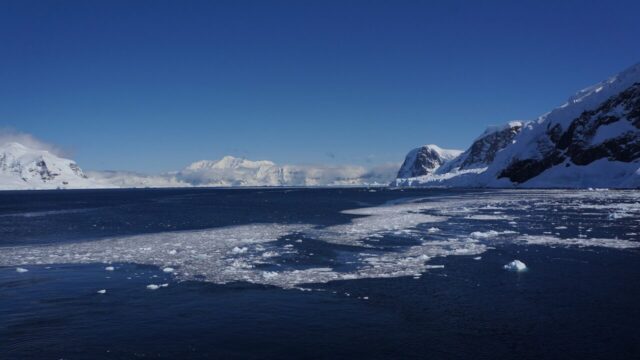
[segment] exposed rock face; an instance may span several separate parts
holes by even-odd
[[[489,133],[476,140],[466,152],[467,155],[460,165],[460,169],[463,169],[476,166],[482,164],[486,165],[491,163],[494,159],[497,153],[512,143],[515,136],[519,133],[522,128],[522,122],[510,122],[507,125],[500,129]]]
[[[407,178],[427,175],[432,173],[443,164],[447,161],[451,160],[459,155],[463,151],[442,149],[434,145],[424,145],[424,146],[414,149],[407,155],[397,175],[398,178]]]
[[[606,159],[610,161],[631,162],[640,158],[640,83],[635,83],[633,86],[604,102],[596,109],[584,112],[577,118],[572,121],[565,131],[560,123],[550,126],[545,135],[540,141],[548,144],[541,158],[519,159],[511,163],[499,174],[499,178],[505,177],[516,183],[523,183],[540,174],[551,167],[565,163],[565,168],[574,165],[588,165],[599,159]]]

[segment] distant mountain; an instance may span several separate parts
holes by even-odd
[[[188,166],[176,175],[176,179],[198,186],[321,186],[370,185],[387,184],[394,176],[397,165],[382,166],[370,169],[358,166],[315,166],[293,165],[278,165],[270,161],[255,161],[227,156],[219,160],[205,160],[196,162]]]
[[[416,176],[401,171],[392,185],[401,186],[502,187],[570,187],[574,188],[595,187],[640,188],[640,63],[619,74],[600,83],[580,91],[561,106],[533,121],[527,122],[511,122],[503,126],[490,128],[475,141],[468,150],[453,159],[444,162],[430,172]],[[432,166],[430,161],[417,158],[414,163],[406,166],[416,168]]]
[[[46,189],[69,188],[97,188],[108,187],[104,183],[88,178],[74,161],[56,156],[48,151],[30,148],[18,143],[10,142],[0,146],[0,189]]]
[[[227,187],[240,186],[336,186],[381,185],[388,184],[394,177],[398,164],[383,165],[369,169],[358,166],[318,166],[278,165],[269,161],[255,161],[227,156],[219,160],[205,160],[196,162],[177,172],[153,175],[122,171],[92,171],[84,173],[74,161],[57,156],[48,151],[31,148],[15,142],[0,145],[0,190],[50,189],[103,188],[145,188],[206,186],[210,187],[223,186]]]

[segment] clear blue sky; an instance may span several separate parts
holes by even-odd
[[[0,1],[0,126],[11,127],[69,149],[83,168],[135,170],[153,172],[178,169],[195,160],[218,158],[227,154],[286,163],[366,163],[399,162],[410,148],[429,142],[445,147],[464,148],[488,125],[516,119],[532,119],[564,101],[572,93],[640,61],[640,1],[345,1],[46,1]]]

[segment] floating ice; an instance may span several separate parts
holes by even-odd
[[[108,291],[105,289],[100,289],[102,290],[98,290],[97,293],[100,294],[104,294]]]
[[[514,231],[507,230],[500,232],[493,230],[483,232],[479,231],[472,232],[469,236],[472,238],[477,239],[483,239],[494,238],[501,235],[516,234],[518,233]]]
[[[617,226],[626,219],[615,222],[608,221],[608,213],[619,211],[640,219],[640,192],[488,191],[390,202],[382,206],[348,210],[343,213],[357,216],[348,223],[324,227],[311,224],[253,224],[203,230],[146,234],[72,243],[10,247],[0,247],[0,266],[46,265],[64,263],[104,264],[129,263],[152,265],[166,273],[170,273],[178,280],[195,280],[222,283],[241,281],[291,288],[302,284],[368,278],[384,278],[404,276],[418,278],[426,271],[440,266],[429,264],[434,258],[450,256],[472,256],[476,261],[490,247],[503,244],[585,247],[596,246],[620,249],[639,248],[640,243],[631,239],[588,238],[582,233],[575,238],[565,239],[551,234],[555,226],[545,216],[558,213],[575,214],[588,207],[600,223],[588,223],[594,228]],[[288,261],[302,255],[314,262],[315,254],[305,246],[321,240],[327,248],[348,256],[338,256],[320,265],[297,266],[297,261]],[[637,226],[625,224],[624,234],[631,236],[640,232],[639,222]],[[537,235],[518,235],[516,225],[528,230],[528,223]],[[156,290],[169,284],[149,284],[149,290]],[[504,214],[485,214],[493,208],[501,210]],[[388,237],[394,238],[391,247],[385,242]],[[503,220],[519,218],[518,223]],[[438,229],[432,225],[436,222],[441,224]],[[480,223],[470,220],[487,220]]]
[[[29,271],[28,270],[24,268],[20,267],[18,267],[17,269],[16,267],[16,272],[20,273],[24,273]]]
[[[495,220],[513,220],[514,218],[515,217],[504,215],[498,215],[482,214],[478,214],[476,215],[470,215],[464,218],[467,218],[465,219],[478,220],[486,220],[490,221]]]
[[[618,249],[625,249],[640,248],[640,242],[620,239],[586,238],[563,238],[545,235],[538,236],[528,235],[522,236],[515,239],[516,242],[523,243],[530,245],[562,246],[589,247],[604,247]]]
[[[505,265],[504,264],[504,269],[510,271],[521,272],[527,270],[527,266],[522,262],[519,260],[514,260],[509,263]]]
[[[104,270],[109,271],[113,271],[116,269],[112,266],[108,266],[104,268],[106,269]]]

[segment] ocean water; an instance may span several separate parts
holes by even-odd
[[[239,359],[362,358],[471,358],[475,359],[552,358],[640,358],[640,191],[367,189],[258,189],[77,190],[73,191],[0,192],[0,359],[179,359],[202,358]],[[515,259],[527,264],[525,271],[509,271],[503,267]]]

